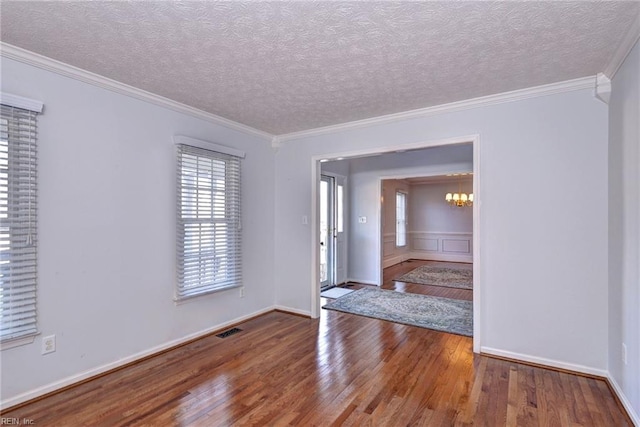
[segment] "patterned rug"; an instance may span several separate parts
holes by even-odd
[[[472,302],[445,298],[383,290],[376,288],[371,289],[363,288],[335,300],[323,306],[324,309],[333,310],[420,327],[467,336],[472,336],[473,327],[472,310]]]
[[[428,285],[448,287],[464,289],[473,289],[473,271],[470,269],[458,269],[432,266],[430,265],[423,265],[407,273],[395,280],[397,281]]]

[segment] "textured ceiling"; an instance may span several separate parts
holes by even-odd
[[[640,10],[639,2],[322,2],[300,1],[270,2],[160,2],[152,1],[130,2],[13,2],[1,1],[1,37],[3,41],[273,134],[283,134],[591,75],[602,71]]]

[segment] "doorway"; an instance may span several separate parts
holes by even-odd
[[[319,266],[320,280],[320,288],[323,290],[344,283],[346,279],[346,236],[345,217],[346,177],[334,174],[328,174],[322,173],[320,181],[320,210],[319,214],[320,232],[319,236],[320,250],[320,262]]]
[[[481,345],[481,313],[482,309],[480,274],[481,269],[480,244],[480,207],[481,200],[480,187],[480,135],[470,135],[453,138],[391,145],[384,147],[372,147],[349,151],[328,152],[311,156],[311,173],[313,180],[311,191],[311,245],[312,249],[311,294],[311,318],[319,318],[321,309],[320,304],[319,268],[320,264],[320,246],[318,241],[320,228],[320,179],[323,172],[321,165],[325,162],[364,157],[373,157],[387,154],[391,155],[412,150],[418,150],[442,146],[452,146],[462,144],[471,144],[473,148],[473,191],[475,198],[472,209],[473,215],[473,239],[475,243],[472,248],[473,258],[473,301],[474,305],[473,316],[473,344],[474,352],[479,352]],[[379,231],[380,218],[382,213],[380,203],[377,210],[370,210],[363,212],[353,205],[355,199],[351,198],[349,215],[353,217],[351,223],[353,223],[349,238],[349,245],[358,244],[351,234],[356,233],[360,230],[360,223],[363,229],[374,228],[378,236],[363,248],[369,248],[372,256],[368,259],[372,264],[372,270],[377,277],[372,277],[372,284],[382,282],[382,241]],[[349,266],[349,273],[350,280],[367,283],[353,276],[361,266],[351,260]],[[371,228],[367,223],[367,216],[373,220]],[[438,158],[434,156],[432,164],[438,163]],[[361,198],[362,194],[358,193],[356,198]],[[353,218],[358,218],[356,223]]]

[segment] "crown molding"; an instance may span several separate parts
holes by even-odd
[[[446,113],[450,113],[469,109],[482,107],[532,98],[585,89],[594,89],[596,84],[595,75],[544,85],[465,100],[429,107],[360,120],[281,135],[277,136],[280,144],[303,138],[351,130],[369,126],[391,123],[416,118],[421,118]]]
[[[634,21],[607,64],[603,72],[609,79],[613,79],[618,70],[624,61],[640,38],[640,13],[638,13]]]
[[[47,57],[0,41],[0,56],[14,60],[67,77],[105,89],[140,100],[144,101],[178,112],[222,126],[230,129],[261,138],[268,141],[272,141],[273,135],[251,127],[204,111],[152,93],[105,77]]]
[[[611,81],[606,75],[602,73],[598,73],[596,78],[595,97],[600,100],[606,104],[610,104],[609,103],[611,92]]]
[[[456,184],[460,182],[466,183],[473,182],[473,175],[471,172],[469,175],[465,175],[453,177],[448,176],[432,178],[428,177],[419,178],[404,178],[410,186],[416,186],[438,184]]]
[[[279,136],[276,135],[275,137],[274,135],[271,141],[271,146],[273,149],[277,151],[278,149],[282,147],[282,141],[281,141]]]
[[[286,142],[298,139],[394,122],[481,107],[571,91],[596,88],[596,78],[592,76],[491,95],[429,107],[312,129],[280,135],[274,135],[169,99],[73,66],[0,41],[0,56],[14,60],[46,70],[86,83],[157,105],[175,111],[269,141],[273,149],[277,150]],[[636,19],[625,40],[616,52],[616,58],[619,52],[624,52],[619,63],[623,61],[637,39],[640,32],[640,20]],[[634,43],[626,42],[632,38]],[[627,49],[622,48],[630,44]]]

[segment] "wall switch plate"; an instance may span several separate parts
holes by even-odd
[[[363,224],[367,222],[367,220],[366,216],[362,216],[358,217],[358,219],[359,224],[360,223],[364,223]]]
[[[240,298],[244,298],[244,287],[240,287],[239,290],[239,294]]]
[[[55,335],[51,335],[42,338],[42,354],[48,354],[56,351],[56,337]]]
[[[627,365],[627,347],[625,343],[622,343],[622,362],[625,364],[623,365]]]
[[[304,215],[303,217],[302,215],[302,225],[308,225],[308,216]]]

